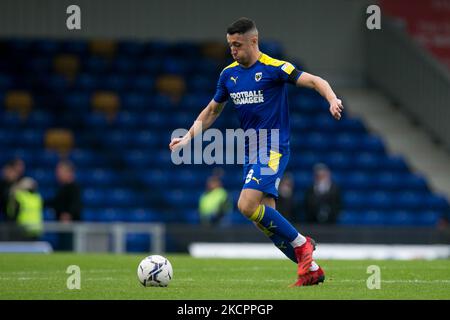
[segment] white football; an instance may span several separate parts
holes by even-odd
[[[173,271],[172,266],[168,259],[162,256],[158,255],[151,255],[142,260],[139,264],[137,271],[138,278],[141,284],[146,287],[151,287],[149,286],[158,287],[167,287],[173,276]]]

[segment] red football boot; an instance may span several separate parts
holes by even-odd
[[[325,278],[325,274],[322,268],[319,265],[319,269],[315,271],[311,271],[303,276],[299,276],[298,280],[293,284],[289,286],[291,287],[319,285],[317,284],[324,282]]]
[[[295,254],[298,262],[298,268],[297,272],[298,276],[306,275],[309,271],[309,269],[313,260],[312,254],[315,249],[315,242],[310,237],[306,237],[306,242],[302,245],[295,248],[294,249]]]

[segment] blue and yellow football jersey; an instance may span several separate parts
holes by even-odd
[[[214,100],[220,104],[231,98],[236,110],[243,130],[253,129],[257,131],[261,129],[267,129],[268,133],[268,144],[270,149],[270,129],[279,129],[279,152],[285,154],[289,152],[289,141],[290,131],[288,98],[286,85],[288,82],[295,83],[301,74],[291,63],[272,58],[265,54],[261,54],[257,62],[248,68],[243,67],[235,62],[224,68],[220,75]]]

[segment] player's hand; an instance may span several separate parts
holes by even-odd
[[[177,149],[180,148],[184,147],[188,142],[188,139],[184,138],[176,138],[172,139],[172,140],[169,145],[169,148],[172,152]]]
[[[341,116],[341,112],[342,113],[344,108],[341,100],[337,98],[336,98],[331,101],[330,102],[330,109],[329,107],[330,112],[332,115],[336,120],[340,120]]]

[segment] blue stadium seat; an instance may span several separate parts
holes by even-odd
[[[161,57],[169,53],[170,48],[170,44],[164,41],[156,41],[154,40],[150,42],[145,42],[143,45],[144,54],[147,55],[154,57]]]
[[[308,170],[312,173],[313,166],[320,161],[319,156],[315,153],[310,152],[306,152],[301,155],[293,157],[291,156],[290,160],[291,162],[291,166],[302,170]]]
[[[297,113],[293,112],[290,117],[290,121],[291,127],[293,131],[308,132],[308,131],[313,129],[315,125],[314,117],[309,117],[305,115],[301,115]],[[295,136],[290,137],[294,139]],[[300,139],[298,140],[301,140],[301,136]]]
[[[41,81],[46,81],[41,83],[47,86],[45,87],[49,90],[55,93],[59,93],[62,91],[64,91],[69,88],[70,84],[68,80],[68,79],[61,75],[57,74],[52,74],[54,75],[50,75],[47,77],[42,79]]]
[[[126,222],[159,222],[160,220],[160,216],[156,213],[150,210],[146,209],[141,209],[137,209],[125,210],[124,213],[124,218]]]
[[[106,194],[106,192],[101,189],[89,188],[83,190],[82,195],[82,200],[84,205],[88,207],[90,206],[93,207],[99,207],[105,205],[103,204],[107,204],[106,200],[109,198]]]
[[[294,173],[294,182],[297,189],[305,189],[311,186],[313,182],[313,177],[311,172],[309,171],[299,171]]]
[[[85,56],[88,51],[88,46],[87,41],[83,40],[79,40],[69,39],[71,40],[63,41],[61,50],[66,53],[73,54],[75,54],[81,57]]]
[[[216,85],[215,84],[209,77],[201,75],[196,75],[189,79],[188,84],[187,82],[188,87],[188,91],[192,93],[202,93],[209,92],[213,93]]]
[[[126,90],[132,88],[129,78],[123,75],[118,74],[114,74],[112,75],[108,75],[100,77],[99,82],[96,89],[109,91],[113,91],[117,93],[126,92]]]
[[[94,74],[100,74],[105,73],[110,70],[110,62],[105,58],[97,56],[89,56],[82,61],[84,61],[83,70]]]
[[[374,184],[377,189],[384,190],[388,190],[393,191],[398,190],[402,188],[403,182],[402,176],[398,174],[390,172],[387,172],[383,171],[373,176]]]
[[[395,171],[398,173],[404,172],[408,172],[409,169],[403,157],[401,156],[388,156],[385,158],[380,158],[380,166],[383,170],[390,171]]]
[[[280,59],[284,56],[283,49],[283,48],[280,42],[276,41],[261,41],[260,46],[261,51],[272,57],[279,59]]]
[[[129,57],[122,56],[113,60],[112,65],[112,70],[118,74],[132,74],[136,72],[137,72],[139,66],[137,61]]]
[[[173,183],[180,187],[193,188],[202,188],[205,186],[207,177],[208,177],[207,172],[195,172],[189,169],[185,169],[180,168],[180,169],[171,171],[166,174],[167,179],[168,179]]]
[[[32,74],[47,74],[51,72],[53,64],[53,61],[51,57],[45,56],[33,56],[26,60],[25,63],[26,69]]]
[[[141,126],[142,128],[155,130],[160,129],[167,128],[170,124],[170,116],[167,115],[161,112],[148,112],[150,113],[143,114],[140,120]]]
[[[197,209],[193,209],[191,210],[187,210],[184,212],[183,213],[183,218],[184,222],[192,225],[196,225],[200,224],[200,218],[199,213]]]
[[[345,153],[341,152],[334,152],[329,154],[326,158],[327,158],[327,162],[330,167],[331,170],[334,171],[350,170],[353,169],[353,160],[351,156]]]
[[[140,56],[144,53],[144,44],[141,42],[129,40],[123,40],[118,42],[117,47],[118,54],[121,56],[129,58],[136,58]]]
[[[333,141],[331,148],[334,150],[343,152],[344,151],[355,151],[359,150],[360,143],[360,139],[357,135],[349,134],[338,134]]]
[[[391,212],[386,212],[385,215],[385,220],[387,225],[400,226],[409,226],[414,225],[415,217],[416,216],[408,211],[393,211]]]
[[[163,170],[152,169],[150,170],[146,170],[141,172],[139,176],[142,182],[147,186],[157,188],[164,188],[169,185],[170,185],[170,181],[168,180],[167,173]]]
[[[43,217],[44,221],[56,221],[56,215],[53,209],[45,208],[43,212]]]
[[[12,149],[4,150],[3,154],[7,160],[10,160],[15,158],[19,158],[23,160],[25,164],[29,163],[35,163],[35,159],[36,149],[31,148],[31,145],[30,148],[22,149]]]
[[[445,196],[438,194],[430,194],[432,193],[424,195],[424,204],[425,208],[429,210],[433,210],[443,212],[449,212],[450,209],[448,201]]]
[[[173,110],[174,108],[174,104],[171,99],[167,96],[162,94],[157,93],[151,96],[152,100],[151,102],[152,110],[156,110],[166,112],[167,114],[167,110]]]
[[[361,217],[361,213],[356,211],[344,210],[339,216],[337,222],[337,224],[342,225],[357,225],[360,223]]]
[[[411,192],[407,191],[409,192],[399,192],[396,197],[395,205],[400,209],[407,210],[419,210],[425,207],[425,198],[422,192]]]
[[[53,55],[57,53],[61,50],[61,44],[59,41],[49,40],[36,40],[32,45],[32,50],[33,50],[35,54],[49,55]]]
[[[89,150],[81,149],[75,149],[70,152],[69,159],[73,162],[76,167],[104,167],[108,163],[103,155],[97,152]]]
[[[14,83],[14,79],[12,75],[4,74],[0,74],[0,89],[1,91],[5,91],[10,89],[13,87]],[[2,98],[1,103],[3,103],[3,99]]]
[[[21,126],[22,122],[20,118],[19,114],[12,112],[3,112],[1,115],[0,120],[1,128],[8,128],[15,129]]]
[[[386,217],[382,212],[373,210],[369,210],[367,211],[363,211],[361,214],[360,221],[359,219],[359,224],[364,225],[383,225],[387,224]]]
[[[369,135],[364,135],[366,136],[362,136],[360,148],[360,150],[364,152],[375,153],[382,153],[385,151],[383,142],[380,137]]]
[[[325,134],[317,133],[312,133],[304,136],[305,142],[307,149],[312,151],[323,152],[327,151],[332,143],[331,137]]]
[[[428,192],[428,186],[425,178],[419,175],[406,173],[402,175],[402,184],[404,189],[415,191]]]
[[[124,221],[125,219],[124,215],[122,210],[118,209],[113,209],[109,208],[107,209],[99,210],[97,214],[97,221],[102,222],[117,222]]]
[[[126,207],[130,207],[134,205],[136,205],[137,196],[136,195],[133,191],[121,188],[113,188],[115,189],[110,189],[107,194],[108,196],[108,201],[104,202],[111,206]]]
[[[37,169],[31,170],[27,170],[27,175],[33,178],[37,181],[39,185],[52,185],[56,184],[56,180],[54,172],[54,170],[42,169]]]
[[[120,129],[129,129],[139,127],[140,123],[139,115],[135,113],[124,111],[122,111],[117,114],[114,124]]]
[[[325,115],[319,115],[315,117],[314,121],[314,125],[315,129],[319,131],[328,133],[332,133],[336,132],[339,128],[338,122],[328,114],[323,114]]]
[[[348,174],[344,174],[341,181],[341,187],[345,190],[367,190],[371,188],[372,186],[372,179],[371,175],[370,175],[365,172],[355,171],[357,172],[349,172]]]
[[[79,182],[87,186],[92,187],[109,187],[117,183],[119,179],[117,177],[117,173],[103,169],[97,169],[78,170],[77,174],[77,178]]]
[[[358,210],[362,209],[366,207],[366,198],[364,193],[358,192],[344,192],[343,196],[343,200],[344,208],[347,210]]]
[[[90,113],[85,114],[85,124],[89,127],[99,129],[104,129],[109,126],[110,122],[110,121],[104,113],[100,112],[94,112]]]
[[[132,147],[132,144],[130,143],[132,139],[132,135],[128,132],[124,130],[110,130],[108,134],[103,138],[103,142],[106,147],[110,147],[116,149],[122,149],[127,147]]]
[[[223,68],[224,66],[219,65],[216,61],[206,58],[204,58],[200,60],[193,60],[195,61],[196,69],[195,69],[198,73],[208,77],[211,79],[216,79]],[[212,83],[216,83],[215,81]]]
[[[140,130],[132,133],[129,143],[138,148],[150,149],[155,148],[160,142],[158,135],[155,135],[153,131],[149,130]]]
[[[155,78],[147,75],[138,75],[138,76],[131,78],[131,85],[133,89],[139,91],[143,93],[149,93],[154,91],[155,87]]]
[[[42,129],[47,128],[53,125],[54,121],[54,119],[53,115],[48,112],[38,110],[34,110],[36,111],[31,112],[28,117],[27,120],[27,124],[32,127]]]
[[[103,210],[102,209],[98,209],[84,208],[82,212],[81,213],[81,220],[83,221],[90,222],[94,222],[99,221],[100,217],[99,211]]]
[[[338,123],[337,121],[337,125],[339,132],[351,133],[355,133],[362,134],[366,133],[366,129],[363,123],[360,119],[356,118],[352,118],[346,117],[344,116]]]
[[[147,74],[154,75],[158,74],[163,70],[162,67],[160,60],[153,58],[145,58],[140,61],[140,66],[141,70]]]
[[[370,193],[366,198],[366,204],[368,208],[375,210],[386,210],[392,207],[392,206],[395,201],[395,199],[390,193],[381,191],[377,191],[377,192]]]
[[[162,67],[165,73],[169,74],[186,75],[191,71],[192,64],[191,66],[186,60],[182,58],[166,57],[162,62]]]
[[[357,170],[361,170],[370,171],[377,170],[379,167],[379,160],[380,158],[374,154],[370,153],[361,153],[357,155],[356,156],[354,162],[355,167]]]
[[[49,187],[42,184],[40,184],[39,187],[39,192],[45,202],[54,198],[56,194],[56,191],[54,187]],[[53,186],[54,186],[54,184],[50,184]]]
[[[128,233],[126,236],[126,251],[129,252],[150,252],[151,240],[150,236],[146,233]]]
[[[90,93],[83,91],[76,91],[74,92],[68,93],[68,94],[64,96],[65,104],[69,110],[68,111],[68,112],[75,113],[87,113],[90,111],[91,105],[91,98]]]
[[[77,77],[75,81],[74,86],[77,90],[83,90],[92,91],[98,88],[100,83],[99,79],[96,75],[88,73],[80,73]]]
[[[146,167],[150,167],[153,161],[152,162],[153,156],[153,152],[149,151],[132,150],[124,154],[124,158],[126,163],[129,167],[137,169],[141,169]]]
[[[164,193],[164,198],[167,203],[173,206],[186,209],[189,208],[196,208],[198,205],[198,201],[202,191],[193,191],[177,189],[172,189]]]
[[[442,216],[441,212],[431,210],[427,210],[419,213],[414,216],[414,221],[415,225],[424,226],[436,226]]]
[[[34,164],[41,167],[47,168],[53,171],[53,170],[56,166],[59,160],[59,154],[54,151],[48,150],[42,150],[42,151],[36,154],[34,158]]]

